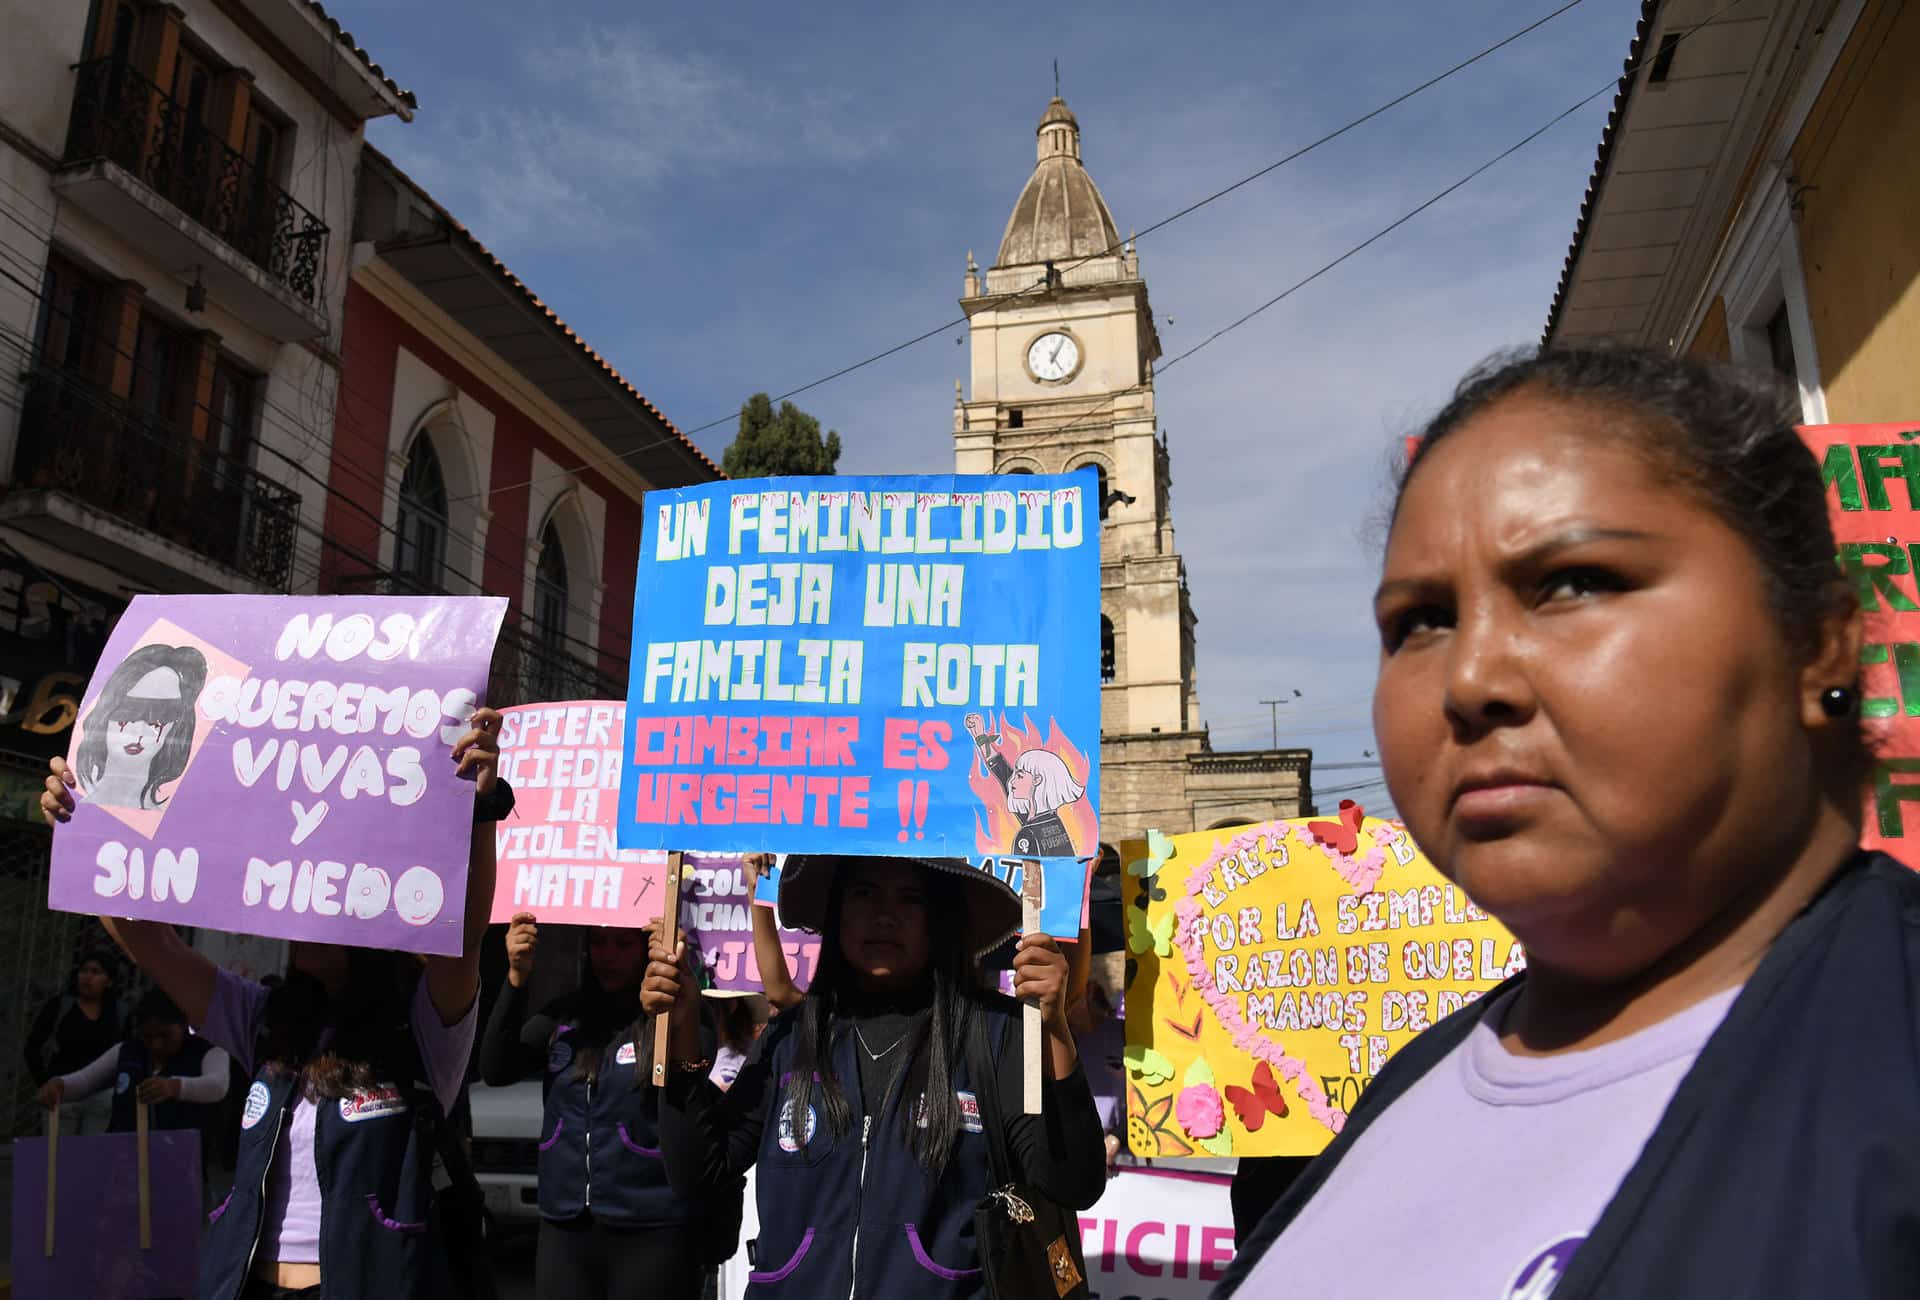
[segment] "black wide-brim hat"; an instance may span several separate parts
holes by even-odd
[[[1022,901],[1007,883],[962,859],[901,856],[788,855],[781,864],[778,907],[781,924],[823,934],[835,873],[867,862],[911,866],[956,877],[964,884],[967,903],[965,944],[975,958],[994,949],[1021,930]],[[954,923],[949,918],[934,916],[928,920],[934,926]]]

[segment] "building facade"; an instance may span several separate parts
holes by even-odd
[[[643,495],[651,488],[713,481],[721,473],[667,418],[572,331],[462,225],[378,151],[368,149],[360,180],[343,349],[346,377],[335,424],[320,582],[322,590],[506,595],[511,607],[497,653],[490,699],[497,704],[585,698],[624,698]]]
[[[1201,716],[1197,688],[1197,624],[1172,523],[1172,464],[1155,411],[1153,365],[1162,352],[1133,241],[1122,241],[1105,200],[1082,162],[1078,120],[1057,96],[1037,126],[1037,164],[1015,203],[993,263],[983,274],[969,253],[961,304],[969,320],[971,396],[956,383],[954,434],[958,473],[1063,473],[1091,466],[1097,476],[1102,544],[1102,840],[1111,845],[1152,828],[1173,834],[1237,821],[1299,815],[1311,810],[1310,750],[1290,749],[1227,753],[1212,750]]]
[[[1808,423],[1920,422],[1920,226],[1912,217],[1920,188],[1920,98],[1910,72],[1920,58],[1920,8],[1897,0],[1751,0],[1721,15],[1713,0],[1646,0],[1608,128],[1545,335],[1548,342],[1619,339],[1776,371],[1796,387]]]

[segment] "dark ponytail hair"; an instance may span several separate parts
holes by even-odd
[[[929,1178],[937,1181],[963,1127],[955,1086],[956,1065],[964,1055],[981,990],[974,964],[965,946],[968,889],[949,873],[902,864],[899,869],[920,871],[925,891],[929,946],[928,974],[933,992],[931,1011],[908,1030],[899,1112],[904,1140]],[[841,868],[835,874],[827,904],[816,972],[799,1006],[789,1013],[794,1019],[794,1049],[775,1115],[793,1115],[796,1140],[805,1140],[805,1116],[816,1101],[833,1136],[842,1137],[852,1128],[851,1106],[832,1066],[832,1030],[835,1011],[853,981],[839,941],[839,917],[848,874]],[[877,1113],[883,1099],[868,1099],[869,1113]],[[975,1087],[993,1086],[992,1080],[977,1080]]]
[[[304,1093],[311,1100],[334,1100],[394,1079],[406,1062],[395,1058],[400,1035],[408,1034],[413,996],[422,971],[412,954],[358,947],[349,951],[347,985],[334,995],[317,976],[294,968],[268,993],[254,1056],[274,1074],[304,1074]],[[331,1029],[333,1037],[322,1047],[321,1038]]]

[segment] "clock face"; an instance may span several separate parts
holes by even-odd
[[[1080,361],[1079,347],[1075,339],[1067,334],[1055,331],[1044,334],[1029,345],[1026,362],[1034,376],[1043,381],[1057,382],[1074,373]]]

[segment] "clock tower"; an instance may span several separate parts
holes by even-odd
[[[1121,240],[1105,199],[1082,163],[1079,123],[1058,96],[1048,104],[1037,129],[1037,163],[1012,209],[994,263],[982,274],[970,252],[961,303],[970,323],[971,397],[956,387],[954,422],[957,473],[1061,473],[1093,466],[1101,487],[1102,840],[1110,844],[1153,828],[1170,833],[1206,827],[1222,820],[1296,815],[1307,809],[1309,752],[1300,749],[1228,755],[1212,752],[1200,716],[1196,682],[1196,623],[1171,519],[1171,463],[1165,439],[1157,431],[1152,367],[1162,351],[1134,243]]]

